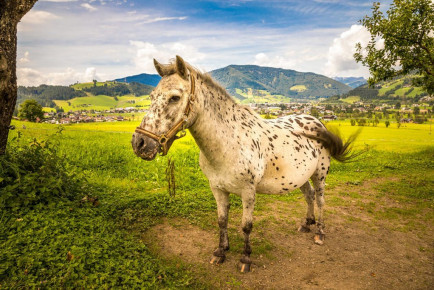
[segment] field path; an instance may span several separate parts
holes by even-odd
[[[217,245],[218,237],[217,225],[204,228],[191,224],[185,219],[165,219],[146,233],[143,238],[153,252],[169,262],[185,265],[198,280],[219,289],[430,289],[434,283],[434,236],[431,231],[433,226],[433,206],[419,212],[413,207],[381,194],[378,188],[384,183],[400,179],[396,178],[370,180],[358,185],[345,184],[329,189],[330,201],[326,208],[326,243],[322,246],[313,245],[313,233],[297,233],[296,228],[306,208],[304,199],[300,198],[293,202],[268,199],[255,214],[252,248],[253,272],[246,274],[238,273],[237,266],[241,251],[240,212],[232,212],[230,221],[229,236],[235,245],[227,254],[227,261],[219,266],[208,264],[211,254]],[[409,215],[405,219],[390,212],[409,210]],[[347,192],[359,198],[344,196]]]

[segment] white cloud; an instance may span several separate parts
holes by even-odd
[[[188,18],[185,16],[181,16],[183,17],[160,17],[149,19],[145,21],[144,21],[140,24],[147,24],[157,22],[163,21],[176,20],[184,20]]]
[[[80,5],[82,7],[86,9],[91,12],[96,11],[97,9],[97,8],[93,6],[88,3],[84,3]]]
[[[19,85],[26,86],[36,86],[41,84],[56,85],[69,85],[75,82],[90,82],[94,79],[100,80],[102,78],[97,75],[95,67],[89,67],[83,72],[78,72],[72,68],[68,68],[63,72],[47,73],[43,73],[37,70],[30,68],[17,68],[17,81]]]
[[[270,58],[267,54],[263,53],[259,53],[255,55],[255,59],[254,64],[261,66],[278,67],[287,69],[294,68],[297,62],[296,58],[294,56],[294,51],[290,51],[281,56],[282,55],[277,55],[273,56]]]
[[[154,58],[163,63],[167,63],[177,55],[181,55],[185,60],[191,62],[192,64],[205,58],[205,54],[199,52],[195,47],[178,42],[158,44],[158,45],[149,42],[135,41],[130,41],[130,43],[133,47],[133,51],[135,51],[135,55],[133,61],[134,65],[142,72],[151,73],[155,73],[155,70],[153,62]]]
[[[46,11],[36,10],[30,10],[23,18],[21,22],[20,21],[20,25],[24,24],[41,24],[51,20],[59,18],[59,17],[51,13]]]
[[[86,68],[84,75],[84,79],[89,80],[99,79],[98,78],[96,72],[96,68],[94,67],[90,67]]]
[[[356,62],[353,56],[356,51],[355,44],[360,42],[362,46],[366,46],[370,40],[371,35],[367,29],[360,25],[352,25],[350,29],[342,33],[339,37],[334,39],[332,44],[329,48],[325,71],[326,75],[334,77],[335,76],[348,76],[352,74],[356,74],[365,76],[368,76],[368,70]]]
[[[24,56],[17,61],[21,64],[24,64],[30,62],[29,56],[29,52],[27,51],[25,51]]]

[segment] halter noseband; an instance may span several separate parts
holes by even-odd
[[[191,85],[190,94],[188,100],[187,105],[184,111],[184,117],[171,128],[167,132],[160,135],[157,135],[151,132],[140,127],[135,128],[135,132],[145,135],[157,141],[162,149],[162,156],[164,156],[168,153],[167,143],[172,137],[176,135],[180,128],[182,128],[181,134],[176,138],[178,139],[184,137],[186,134],[185,130],[186,128],[187,120],[189,115],[192,110],[192,102],[194,101],[195,87],[195,81],[194,77],[190,72],[190,79]]]

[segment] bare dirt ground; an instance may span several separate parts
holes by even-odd
[[[323,246],[313,244],[313,233],[300,233],[295,230],[305,211],[306,207],[303,197],[294,202],[274,200],[267,201],[263,207],[255,216],[252,237],[252,272],[245,274],[239,273],[237,268],[240,255],[239,244],[237,250],[230,249],[224,264],[217,266],[209,263],[213,250],[217,247],[218,239],[217,222],[212,230],[205,230],[182,219],[167,219],[147,232],[143,238],[155,253],[170,262],[185,264],[197,279],[219,289],[434,289],[434,237],[432,220],[423,221],[424,213],[407,219],[378,219],[378,215],[370,214],[363,205],[378,199],[376,212],[381,213],[382,209],[406,207],[395,200],[376,196],[375,186],[384,181],[376,179],[357,186],[346,185],[333,188],[331,192],[349,192],[364,194],[356,201],[350,197],[340,197],[337,204],[326,205],[326,240]],[[230,219],[230,239],[239,236],[235,243],[241,243],[241,232],[239,231],[240,215],[235,212]],[[261,243],[266,243],[268,247],[261,247]],[[415,224],[414,228],[407,226]]]

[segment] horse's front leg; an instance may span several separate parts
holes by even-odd
[[[255,191],[249,192],[242,195],[243,212],[242,221],[242,229],[244,236],[244,248],[240,262],[241,262],[240,267],[241,272],[245,273],[250,271],[252,261],[251,263],[250,255],[252,251],[250,244],[250,234],[252,230],[253,224],[253,213],[255,202]]]
[[[219,244],[218,248],[214,251],[213,256],[210,262],[212,264],[220,264],[224,262],[225,258],[225,251],[229,250],[229,244],[227,228],[228,222],[228,214],[230,205],[229,202],[229,193],[216,188],[211,188],[217,203],[218,223],[219,224],[220,232]]]

